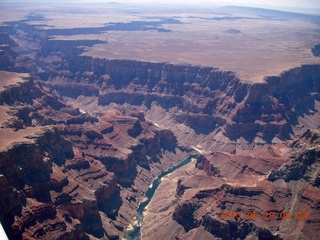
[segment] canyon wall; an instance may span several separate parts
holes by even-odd
[[[189,239],[302,239],[314,239],[319,232],[319,191],[319,130],[309,130],[298,139],[286,144],[277,144],[262,150],[248,150],[233,154],[220,152],[208,153],[201,155],[187,166],[165,178],[148,206],[142,227],[142,239],[159,239],[164,238]]]
[[[75,99],[81,95],[88,96],[96,96],[98,100],[98,105],[107,106],[113,103],[120,105],[128,104],[134,106],[146,106],[149,110],[155,101],[162,109],[168,112],[172,109],[178,109],[172,116],[174,123],[183,123],[198,134],[204,134],[208,135],[213,132],[223,132],[223,136],[230,141],[237,142],[241,137],[248,143],[271,143],[290,139],[296,134],[301,134],[306,128],[300,129],[302,124],[299,119],[308,116],[313,119],[317,118],[320,98],[319,91],[320,65],[305,65],[283,72],[280,76],[266,77],[263,83],[251,83],[241,81],[235,73],[221,70],[210,67],[205,67],[185,65],[175,65],[164,63],[153,63],[124,60],[105,60],[79,56],[56,67],[38,76],[43,80],[45,85],[58,91],[61,95],[70,97]],[[76,91],[69,92],[70,87],[75,87]],[[309,128],[318,127],[309,122]]]
[[[165,179],[150,204],[142,230],[142,236],[147,239],[159,239],[174,238],[187,239],[244,238],[275,239],[307,236],[311,237],[319,223],[319,178],[318,173],[319,151],[318,130],[310,130],[303,134],[308,128],[319,129],[320,109],[320,65],[304,65],[284,72],[277,76],[266,77],[260,84],[242,81],[236,73],[211,67],[146,62],[126,60],[110,60],[81,56],[85,46],[90,46],[101,41],[67,41],[52,39],[50,34],[71,34],[81,29],[44,30],[27,22],[33,20],[31,15],[26,19],[0,26],[0,69],[30,73],[30,77],[19,83],[0,86],[0,127],[1,139],[0,164],[0,220],[10,238],[19,239],[120,239],[136,214],[136,209],[146,190],[154,178],[162,172],[196,151],[206,152],[190,165]],[[225,219],[221,219],[221,212],[239,212],[245,216],[254,212],[261,214],[266,211],[278,214],[285,211],[296,212],[301,209],[309,214],[302,222],[296,219],[285,224],[278,218],[273,221],[262,219],[246,219],[224,215]],[[8,35],[14,36],[21,44],[16,44]],[[301,134],[300,140],[291,141]],[[97,28],[93,31],[101,31],[105,28]],[[160,31],[156,22],[155,29]]]
[[[30,78],[26,78],[17,83],[5,86],[0,92],[0,110],[3,117],[0,120],[1,129],[0,176],[0,220],[10,239],[85,239],[94,238],[119,239],[123,234],[125,228],[136,214],[135,210],[141,197],[154,177],[186,156],[191,150],[179,145],[175,136],[170,130],[158,127],[146,120],[143,113],[134,111],[130,114],[124,115],[116,111],[110,111],[98,116],[93,116],[66,104],[57,94],[38,83],[34,83]],[[12,73],[7,72],[8,77]]]

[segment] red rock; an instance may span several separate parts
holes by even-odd
[[[318,173],[319,144],[317,131],[308,131],[299,141],[293,141],[291,146],[277,145],[264,150],[266,145],[291,139],[300,134],[308,127],[317,128],[319,113],[319,65],[306,65],[287,71],[276,77],[267,77],[264,83],[249,83],[240,81],[235,73],[210,67],[143,62],[139,61],[98,59],[76,55],[82,50],[58,51],[54,47],[66,50],[75,45],[95,43],[95,41],[48,41],[40,34],[33,46],[42,43],[42,48],[32,54],[40,57],[18,56],[13,67],[14,53],[10,47],[2,47],[1,67],[31,72],[34,80],[22,81],[12,86],[1,86],[0,93],[1,114],[0,191],[0,217],[9,236],[14,238],[71,239],[88,239],[89,234],[96,238],[120,238],[136,212],[135,208],[154,177],[186,156],[193,145],[206,151],[221,149],[225,152],[206,153],[197,159],[196,168],[186,169],[174,182],[173,196],[163,195],[174,199],[168,204],[157,209],[168,215],[162,219],[170,236],[188,240],[202,235],[211,238],[255,238],[264,239],[290,238],[294,236],[311,238],[314,233],[318,234],[319,214],[318,198],[320,178]],[[273,211],[277,214],[289,210],[305,209],[309,214],[305,221],[291,221],[283,225],[278,218],[272,222],[261,218],[255,221],[220,218],[221,212],[236,211],[247,215],[251,212]],[[154,226],[150,234],[160,234],[150,239],[166,239],[167,235],[159,224]],[[56,126],[37,132],[43,126]],[[45,72],[38,74],[38,63]],[[86,113],[79,106],[85,107]]]
[[[319,200],[320,192],[312,176],[317,176],[319,156],[318,152],[320,135],[318,130],[312,131],[308,130],[300,139],[290,142],[286,145],[280,144],[264,150],[239,151],[238,154],[223,153],[219,152],[207,153],[198,157],[194,168],[190,165],[183,170],[173,173],[166,180],[165,186],[160,185],[159,190],[164,197],[166,193],[166,185],[169,190],[176,183],[176,194],[170,202],[163,201],[156,193],[148,207],[145,219],[150,222],[142,224],[142,235],[151,238],[155,236],[161,238],[166,234],[165,230],[158,226],[159,231],[154,230],[152,217],[158,220],[158,216],[162,216],[160,221],[171,222],[172,228],[169,230],[176,233],[175,238],[192,239],[196,236],[207,236],[208,239],[227,238],[291,239],[294,235],[299,238],[311,238],[317,234],[319,229],[316,225],[319,223]],[[288,178],[289,173],[296,163],[300,163],[296,171],[301,170],[301,174],[292,174],[293,178]],[[276,179],[270,177],[274,172],[281,172]],[[185,232],[179,231],[181,225]],[[155,209],[159,209],[155,215],[154,214]],[[284,220],[287,216],[291,216]]]

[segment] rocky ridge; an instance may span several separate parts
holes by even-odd
[[[171,125],[183,124],[185,132],[191,132],[194,138],[202,134],[207,136],[199,143],[206,145],[205,149],[217,149],[220,143],[209,141],[205,141],[218,134],[225,146],[220,150],[235,151],[234,145],[240,141],[239,147],[248,146],[254,147],[260,144],[271,143],[287,140],[302,133],[304,129],[319,127],[302,120],[306,117],[313,119],[318,118],[319,98],[319,80],[320,65],[306,65],[286,71],[277,77],[267,77],[264,83],[249,83],[240,81],[235,73],[223,71],[214,68],[184,65],[175,65],[163,63],[151,63],[135,61],[93,59],[89,57],[78,57],[65,64],[65,70],[53,70],[49,78],[49,73],[40,76],[46,86],[57,91],[62,95],[71,98],[73,102],[78,100],[80,95],[95,98],[101,109],[107,108],[111,103],[115,103],[121,107],[125,104],[137,107],[145,106],[149,118],[167,127]],[[171,117],[170,125],[167,120],[162,122],[162,118],[154,113],[162,110]],[[187,136],[177,129],[171,128],[181,140]],[[77,88],[77,92],[67,92],[70,87]],[[152,111],[155,101],[159,109]],[[301,126],[305,124],[309,124],[301,129]],[[88,108],[93,113],[92,109]]]
[[[0,62],[9,63],[1,66],[6,70],[30,73],[30,79],[17,85],[6,87],[0,93],[1,133],[3,137],[2,162],[0,169],[1,212],[0,219],[10,237],[18,238],[56,239],[92,239],[96,238],[119,239],[135,215],[135,208],[154,177],[189,154],[192,146],[209,152],[200,157],[194,165],[178,172],[181,176],[170,181],[165,180],[167,189],[159,188],[159,193],[149,207],[142,233],[143,238],[160,239],[166,237],[186,239],[247,238],[272,239],[311,236],[318,223],[318,150],[317,131],[310,131],[302,135],[307,128],[319,128],[319,91],[320,65],[305,65],[283,72],[279,76],[267,77],[263,83],[250,83],[239,79],[236,73],[209,67],[123,60],[109,60],[80,56],[83,51],[83,45],[93,45],[95,41],[65,41],[50,38],[51,33],[28,23],[29,19],[1,26],[1,49]],[[264,212],[301,211],[309,212],[306,220],[293,220],[286,224],[278,218],[273,221],[229,218],[221,220],[220,211],[240,212],[245,216],[254,211],[260,214]],[[282,143],[300,135],[301,139],[287,146]],[[9,35],[13,35],[20,44],[15,44]],[[268,146],[268,150],[260,150]]]
[[[135,215],[135,209],[143,193],[155,176],[179,160],[181,156],[186,156],[184,148],[179,148],[176,138],[171,131],[159,128],[150,122],[145,120],[143,113],[136,112],[127,117],[115,111],[107,112],[103,115],[95,117],[67,105],[55,95],[42,86],[26,80],[6,88],[0,92],[1,110],[5,117],[1,122],[2,147],[0,159],[1,196],[0,200],[1,212],[1,222],[10,238],[18,239],[22,238],[45,239],[85,239],[94,238],[117,239],[123,234],[124,229]]]
[[[55,91],[71,105],[79,105],[92,115],[96,115],[110,108],[111,103],[117,104],[120,111],[127,109],[129,105],[144,111],[147,118],[173,131],[180,142],[188,145],[195,139],[203,149],[221,150],[231,152],[239,148],[254,148],[261,145],[279,142],[290,139],[297,135],[301,135],[307,128],[313,129],[318,127],[314,120],[320,117],[318,113],[319,105],[319,65],[305,65],[283,72],[278,76],[266,77],[264,83],[251,83],[239,79],[236,73],[212,67],[185,65],[175,65],[167,63],[155,63],[127,60],[113,60],[99,59],[80,55],[84,50],[84,46],[90,46],[98,42],[93,41],[63,40],[53,37],[58,34],[67,35],[72,34],[74,30],[88,35],[90,28],[62,30],[60,34],[54,29],[44,29],[28,22],[35,20],[44,20],[39,16],[30,14],[25,20],[14,22],[9,22],[1,28],[2,34],[2,42],[19,55],[15,60],[14,70],[30,72],[35,80]],[[15,45],[10,36],[14,36],[19,45]],[[104,29],[91,29],[91,31],[101,31]],[[203,127],[205,121],[208,127]]]
[[[312,49],[311,49],[314,56],[319,57],[320,55],[320,44],[315,45]]]
[[[207,153],[199,156],[193,163],[166,179],[165,184],[160,186],[156,194],[151,202],[145,215],[145,223],[142,227],[142,239],[149,239],[165,237],[169,233],[164,229],[171,225],[170,230],[177,239],[279,239],[314,239],[318,232],[319,216],[319,198],[320,194],[318,178],[319,172],[319,131],[308,130],[301,138],[286,145],[279,144],[264,150],[244,151],[236,155],[227,153]],[[161,200],[161,196],[168,196],[169,190],[173,196],[169,199]],[[157,224],[157,230],[152,226],[160,222],[168,224]]]

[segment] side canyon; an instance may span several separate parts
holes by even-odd
[[[9,22],[0,27],[0,134],[0,221],[10,239],[121,239],[136,216],[136,210],[150,184],[158,175],[191,155],[198,154],[193,161],[163,179],[145,214],[141,235],[142,239],[310,239],[320,233],[320,189],[320,124],[320,64],[306,64],[269,77],[258,83],[241,80],[237,73],[212,67],[132,60],[110,60],[82,55],[85,48],[102,42],[90,40],[63,40],[51,39],[58,32],[42,29],[30,21],[42,21],[40,17],[30,15],[24,20]],[[280,219],[280,212],[289,212],[294,215],[289,219]],[[259,215],[256,220],[243,217],[254,211]],[[264,218],[265,212],[277,214],[275,219]],[[162,31],[161,24],[155,23],[153,30]],[[306,213],[302,219],[296,218],[297,212]],[[223,216],[226,212],[238,214],[232,217]],[[316,55],[318,46],[312,50]]]

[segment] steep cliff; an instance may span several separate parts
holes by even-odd
[[[318,44],[314,46],[311,50],[314,56],[315,56],[319,57],[320,55],[320,44]]]
[[[7,33],[0,31],[0,70],[12,69],[14,67],[15,63],[15,60],[17,57],[19,55],[10,48],[14,45],[14,42]]]
[[[50,193],[50,176],[52,169],[52,165],[56,162],[65,162],[67,158],[71,158],[73,154],[71,143],[61,139],[55,130],[48,129],[31,136],[31,141],[18,143],[1,150],[1,162],[0,166],[1,176],[1,198],[0,202],[1,208],[1,221],[7,231],[8,236],[13,239],[18,239],[23,237],[49,237],[51,231],[55,231],[55,237],[61,237],[68,234],[81,238],[86,236],[79,221],[72,224],[69,223],[62,218],[62,212],[60,212],[51,200]],[[28,233],[28,229],[33,228],[37,229],[41,228],[42,232],[33,231],[31,236]],[[56,217],[56,222],[51,219]]]
[[[15,50],[19,55],[15,61],[14,70],[31,72],[35,80],[41,80],[42,85],[59,94],[68,104],[80,106],[92,115],[115,107],[121,111],[125,110],[127,105],[133,106],[145,112],[147,118],[173,131],[181,143],[188,145],[195,141],[205,149],[233,152],[240,148],[256,148],[266,143],[271,144],[294,138],[300,135],[308,128],[317,128],[316,119],[320,118],[319,109],[320,101],[319,90],[319,65],[304,65],[281,73],[277,76],[266,77],[263,83],[253,83],[241,81],[236,73],[211,67],[184,65],[176,65],[163,62],[157,63],[128,60],[110,60],[81,56],[84,46],[90,46],[102,42],[97,40],[63,40],[53,36],[57,34],[71,35],[77,32],[100,32],[104,29],[120,29],[126,25],[113,24],[99,28],[54,29],[43,29],[29,23],[35,17],[31,15],[24,20],[10,23],[5,27],[1,27],[3,35],[2,39],[11,50]],[[20,39],[24,43],[16,47],[8,34],[14,35],[16,39]],[[132,22],[127,25],[141,26],[145,23]],[[152,23],[157,27],[167,20]],[[32,41],[33,48],[27,48]]]
[[[319,166],[318,162],[319,138],[319,130],[308,130],[301,138],[285,145],[279,144],[264,150],[241,151],[237,155],[217,152],[201,155],[189,165],[169,176],[165,179],[150,203],[147,210],[142,228],[142,239],[164,238],[168,233],[167,229],[171,230],[169,236],[181,239],[279,239],[311,239],[319,233],[319,229],[315,226],[319,223]],[[164,199],[160,196],[169,196]],[[157,225],[157,230],[152,226]]]
[[[150,183],[161,172],[183,159],[194,150],[206,152],[190,165],[165,178],[148,209],[142,229],[142,236],[147,239],[210,239],[225,238],[288,239],[293,236],[309,238],[318,233],[319,215],[319,134],[316,130],[301,134],[308,128],[319,128],[320,106],[320,65],[305,65],[283,72],[278,76],[266,77],[264,83],[253,83],[241,81],[236,73],[211,67],[125,60],[110,60],[81,56],[84,47],[102,42],[94,40],[60,40],[52,38],[53,34],[70,34],[88,29],[59,29],[45,30],[35,24],[27,24],[35,16],[30,16],[25,19],[0,27],[5,33],[0,34],[0,61],[1,69],[20,72],[29,72],[30,76],[19,81],[1,79],[0,89],[0,148],[0,219],[9,237],[16,239],[92,239],[97,238],[120,239],[136,214],[136,209]],[[105,28],[127,27],[115,24],[92,30],[100,32]],[[290,212],[291,220],[285,223],[280,214]],[[16,45],[7,33],[13,34],[20,44]],[[300,135],[301,139],[287,144],[283,143]],[[153,23],[155,30],[162,31],[158,26],[162,21]],[[1,71],[0,76],[6,79],[8,74]]]
[[[212,136],[222,132],[221,139],[223,143],[242,141],[243,145],[253,145],[283,141],[301,133],[305,127],[317,127],[313,121],[318,117],[319,101],[319,65],[306,65],[283,72],[279,77],[267,77],[264,83],[249,83],[240,81],[235,73],[223,71],[214,68],[185,65],[177,65],[124,60],[111,60],[95,59],[88,57],[76,57],[73,59],[65,62],[63,70],[55,70],[49,78],[39,75],[45,81],[43,84],[58,91],[62,96],[70,97],[76,100],[81,96],[92,97],[97,97],[97,104],[106,109],[112,103],[116,103],[120,110],[122,105],[128,104],[132,106],[146,106],[149,110],[147,114],[149,118],[155,121],[162,121],[160,117],[152,110],[155,103],[170,115],[170,123],[164,121],[159,123],[170,128],[177,134],[178,138],[181,133],[169,126],[182,123],[186,131],[195,133],[194,138],[200,134]],[[78,90],[73,92],[67,91],[71,86]],[[213,144],[210,148],[214,149],[218,144]],[[185,138],[184,133],[180,138]]]
[[[10,238],[19,239],[83,239],[96,238],[117,239],[124,233],[124,229],[135,215],[135,209],[139,200],[152,179],[162,171],[186,156],[173,133],[169,130],[158,127],[146,120],[142,112],[133,111],[125,115],[115,111],[109,111],[99,116],[93,116],[67,104],[53,91],[33,82],[30,78],[19,79],[19,74],[3,72],[1,73],[10,80],[2,82],[0,94],[0,110],[3,117],[0,120],[1,147],[0,162],[0,220]]]
[[[313,185],[319,188],[320,186],[320,176],[318,171],[317,171],[319,163],[320,157],[320,136],[319,131],[314,131],[308,130],[302,137],[301,139],[294,141],[291,145],[291,147],[296,149],[294,153],[291,158],[291,161],[283,165],[278,169],[271,171],[268,176],[268,180],[272,181],[276,181],[278,179],[282,179],[288,182],[293,180],[304,179],[309,182]]]

